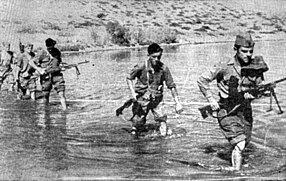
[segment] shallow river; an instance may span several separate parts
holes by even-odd
[[[146,50],[136,50],[110,51],[76,55],[65,55],[63,59],[67,62],[74,63],[87,60],[91,62],[79,66],[81,74],[77,77],[73,68],[64,72],[66,83],[66,93],[68,101],[68,108],[66,112],[62,111],[56,92],[52,93],[50,107],[45,107],[40,102],[24,101],[16,100],[15,93],[4,91],[0,92],[0,180],[99,180],[103,179],[130,180],[140,179],[187,180],[256,179],[286,179],[286,114],[277,114],[277,106],[273,103],[273,111],[267,113],[269,97],[253,101],[254,123],[252,141],[244,154],[245,160],[242,172],[232,173],[211,169],[229,165],[231,147],[224,138],[214,118],[202,119],[197,109],[207,103],[198,90],[196,82],[199,75],[213,64],[223,58],[234,55],[231,42],[221,44],[187,45],[171,48],[164,48],[164,53],[162,59],[171,69],[179,91],[180,99],[184,106],[185,110],[181,115],[175,113],[170,91],[165,88],[164,108],[168,115],[168,124],[174,134],[165,138],[149,136],[142,137],[137,140],[132,139],[128,131],[131,124],[127,121],[115,116],[115,110],[125,102],[130,96],[125,80],[126,74],[136,63],[145,61],[147,55]],[[256,42],[255,54],[263,55],[270,68],[265,76],[266,82],[285,77],[286,55],[286,42],[281,41],[275,42]],[[276,92],[282,108],[286,110],[286,82],[282,82],[276,86]],[[130,110],[126,109],[124,113],[125,118],[130,118]],[[155,124],[150,115],[148,124]],[[216,88],[213,84],[214,93]]]

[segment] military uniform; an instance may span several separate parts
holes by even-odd
[[[248,76],[241,73],[246,69],[241,67],[238,62],[236,57],[235,57],[227,62],[222,62],[214,66],[212,70],[205,73],[199,78],[198,83],[200,89],[204,95],[208,98],[212,97],[209,84],[212,80],[216,80],[219,92],[219,96],[220,98],[219,103],[221,108],[218,113],[218,117],[219,124],[222,129],[225,136],[233,145],[243,140],[247,140],[249,142],[251,135],[252,126],[253,120],[252,114],[251,101],[245,100],[239,92],[248,90],[254,87],[259,84],[261,84],[264,78],[262,73],[253,80],[249,80]],[[257,61],[259,59],[263,62],[263,58],[260,56],[256,56],[253,61]],[[231,111],[233,112],[224,118],[224,116],[230,112]],[[235,107],[236,105],[240,105],[237,109]],[[232,111],[235,108],[236,110]]]
[[[15,82],[14,79],[14,75],[13,75],[11,66],[13,63],[13,52],[2,50],[0,53],[0,90],[1,88],[1,87],[5,80],[11,87],[13,86]]]
[[[53,87],[58,92],[65,91],[65,82],[63,76],[63,74],[61,72],[60,63],[59,59],[54,57],[51,55],[46,51],[41,49],[42,50],[38,50],[37,55],[31,60],[35,63],[39,65],[39,67],[44,68],[46,68],[46,72],[45,74],[40,76],[40,83],[42,87],[42,92],[43,90],[44,95],[49,95]]]
[[[141,108],[140,110],[136,109],[136,105],[137,104],[133,105],[133,110],[134,114],[133,121],[134,127],[138,128],[143,125],[144,125],[146,121],[146,117],[150,110],[153,113],[155,121],[159,123],[162,122],[166,122],[167,116],[162,111],[161,102],[163,99],[163,93],[164,81],[168,89],[170,89],[177,87],[174,82],[170,71],[168,67],[161,63],[157,70],[154,70],[150,65],[149,61],[147,60],[147,64],[140,65],[136,65],[131,71],[127,79],[132,80],[138,79],[135,85],[135,91],[138,95],[137,96],[137,100],[140,104]]]
[[[197,82],[201,91],[210,103],[213,109],[218,109],[218,114],[217,114],[219,125],[226,138],[233,146],[232,157],[232,165],[231,170],[240,170],[242,163],[242,152],[250,140],[253,121],[251,102],[256,96],[247,92],[263,82],[264,78],[263,73],[268,70],[267,64],[264,61],[262,56],[257,56],[253,57],[253,51],[254,43],[249,33],[237,35],[234,48],[236,51],[236,55],[228,61],[218,63],[209,71],[207,71],[201,75]],[[216,80],[219,93],[219,100],[217,103],[211,94],[210,83],[214,80]]]
[[[20,83],[19,87],[24,95],[27,89],[28,90],[31,92],[35,92],[36,90],[36,78],[32,77],[35,72],[35,69],[30,66],[29,63],[29,62],[35,55],[33,52],[29,53],[23,52],[25,53],[21,53],[17,58],[16,65],[20,68],[19,75],[19,83]]]

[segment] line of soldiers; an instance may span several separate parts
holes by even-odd
[[[251,103],[255,96],[245,90],[263,83],[264,79],[263,73],[268,70],[268,66],[264,61],[262,56],[253,56],[254,47],[255,43],[249,33],[242,33],[237,35],[234,45],[235,55],[231,59],[217,63],[210,71],[206,70],[199,78],[197,82],[200,90],[206,98],[211,106],[212,110],[217,112],[217,116],[218,122],[226,138],[233,147],[231,158],[232,166],[227,169],[231,170],[240,170],[242,165],[242,153],[250,141],[253,121]],[[163,54],[163,50],[158,44],[154,43],[147,48],[148,58],[142,64],[134,66],[128,75],[126,80],[131,93],[132,98],[125,103],[122,107],[116,110],[116,116],[122,115],[122,111],[126,108],[132,105],[133,116],[131,118],[132,124],[131,135],[137,138],[147,121],[147,116],[149,112],[153,113],[154,119],[158,126],[158,130],[162,137],[168,135],[167,116],[162,110],[162,105],[164,85],[170,90],[174,101],[176,104],[175,109],[178,114],[184,110],[178,98],[178,93],[170,69],[160,60]],[[50,38],[45,41],[47,50],[37,49],[34,55],[32,51],[33,47],[30,43],[23,46],[23,51],[20,55],[16,57],[15,79],[23,95],[28,95],[35,100],[35,79],[33,77],[38,76],[40,81],[43,96],[45,101],[48,102],[51,89],[54,87],[59,94],[62,106],[64,110],[66,109],[65,84],[60,66],[61,62],[61,54],[59,50],[55,48],[56,42]],[[0,73],[0,87],[5,79],[9,79],[10,66],[13,58],[13,53],[9,51],[8,45],[5,51],[1,51]],[[219,95],[219,101],[215,100],[211,91],[210,83],[216,79]]]
[[[0,57],[0,90],[3,83],[7,83],[10,91],[17,91],[17,99],[30,99],[34,100],[41,97],[44,103],[49,104],[49,99],[50,93],[53,87],[55,89],[60,97],[61,104],[64,110],[68,109],[66,105],[65,90],[65,82],[61,70],[60,65],[62,62],[61,56],[61,52],[55,47],[56,41],[50,38],[45,40],[46,50],[39,48],[33,51],[33,44],[29,43],[23,44],[21,42],[19,46],[20,52],[17,54],[11,51],[10,50],[10,44],[3,42]],[[37,86],[37,80],[41,86],[41,90],[40,95],[36,96]]]
[[[213,111],[217,113],[217,117],[219,125],[226,138],[233,147],[231,158],[232,166],[224,169],[232,171],[240,170],[242,165],[242,153],[250,141],[253,121],[251,103],[255,96],[246,91],[249,89],[263,83],[264,79],[263,73],[267,71],[268,67],[262,56],[253,56],[254,46],[255,44],[250,34],[246,32],[237,35],[234,45],[235,56],[228,60],[224,60],[215,65],[211,70],[205,70],[198,80],[198,85],[200,90],[209,103]],[[116,116],[122,115],[122,111],[126,108],[132,105],[132,109],[133,115],[130,120],[132,123],[131,135],[137,137],[144,128],[147,116],[150,111],[153,113],[155,122],[158,123],[158,132],[163,136],[168,135],[167,119],[167,115],[162,112],[161,106],[163,98],[163,91],[164,83],[171,91],[174,100],[176,104],[175,108],[177,113],[181,113],[183,108],[179,100],[176,85],[173,80],[172,75],[169,69],[161,60],[163,50],[158,44],[154,43],[148,47],[148,59],[140,65],[136,65],[131,71],[127,77],[127,83],[131,93],[132,99],[129,100],[122,106],[116,110]],[[220,99],[217,101],[211,92],[210,83],[216,79]]]

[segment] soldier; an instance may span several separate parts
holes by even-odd
[[[24,51],[24,52],[20,54],[17,58],[17,62],[16,63],[17,67],[16,74],[15,78],[18,83],[18,90],[19,88],[18,97],[20,99],[27,99],[31,98],[33,100],[37,99],[36,98],[35,94],[36,88],[36,79],[35,75],[33,78],[33,74],[35,73],[35,69],[30,66],[29,62],[35,55],[33,52],[33,44],[28,43],[24,45],[22,44]]]
[[[235,56],[227,61],[218,63],[209,71],[202,74],[198,80],[198,85],[201,91],[208,101],[213,111],[217,111],[218,122],[226,138],[233,147],[231,158],[232,166],[224,169],[234,171],[240,170],[242,165],[242,153],[250,140],[253,122],[251,102],[255,97],[246,91],[262,83],[264,79],[263,73],[269,69],[261,56],[253,57],[254,43],[249,33],[241,33],[236,36],[235,45],[234,43]],[[214,80],[216,80],[219,91],[219,96],[220,100],[217,102],[214,98],[210,89],[210,83]]]
[[[131,134],[138,137],[138,133],[142,128],[146,122],[146,118],[150,110],[153,113],[155,121],[158,123],[161,136],[166,136],[167,132],[167,115],[162,112],[160,103],[163,99],[163,93],[164,81],[166,85],[171,91],[172,96],[176,104],[176,110],[179,114],[182,110],[182,106],[179,101],[176,86],[173,80],[171,73],[169,69],[161,60],[163,50],[158,44],[154,43],[148,47],[148,59],[141,65],[136,65],[131,71],[127,78],[127,83],[132,95],[132,98],[137,102],[132,106],[133,115],[132,120],[133,124]],[[134,88],[133,84],[133,80],[138,79]]]
[[[64,111],[65,110],[67,109],[66,103],[65,92],[65,83],[62,72],[61,74],[61,70],[60,66],[61,60],[60,51],[53,46],[56,44],[56,41],[50,38],[49,38],[44,42],[46,42],[46,46],[48,51],[46,51],[42,49],[41,48],[36,51],[36,56],[32,59],[29,62],[30,65],[40,73],[40,83],[42,87],[42,91],[44,98],[45,102],[48,103],[51,90],[53,88],[55,89],[60,97],[60,101]]]
[[[2,46],[0,54],[0,91],[5,80],[7,82],[9,86],[9,90],[12,91],[13,89],[14,84],[15,84],[13,72],[11,66],[13,63],[13,61],[14,55],[12,51],[10,51],[10,44],[5,42],[1,44],[3,45]]]

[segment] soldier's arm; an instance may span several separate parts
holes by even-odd
[[[141,66],[137,65],[133,67],[133,68],[128,75],[126,79],[128,87],[131,93],[132,97],[132,98],[137,99],[137,93],[135,92],[134,85],[134,80],[139,77],[142,72],[142,71],[144,68],[144,66]]]
[[[60,66],[59,65],[59,60],[55,58],[53,58],[53,60],[49,66],[47,67],[45,71],[47,72],[45,73],[54,73],[62,71],[61,70]]]
[[[176,109],[175,107],[177,113],[181,113],[183,111],[183,107],[180,102],[178,97],[178,93],[175,82],[174,81],[171,73],[168,67],[165,67],[164,71],[164,75],[165,83],[168,89],[170,89],[171,93],[171,94],[176,105]]]
[[[197,82],[200,90],[206,99],[207,99],[211,106],[213,110],[217,110],[219,109],[219,105],[218,103],[213,96],[212,91],[211,93],[210,83],[217,78],[218,74],[222,71],[222,67],[221,64],[217,64],[209,70],[204,72],[199,78]]]
[[[38,66],[37,65],[37,64],[39,60],[38,56],[36,56],[30,60],[29,63],[31,67],[32,67],[42,75],[46,73],[44,68],[42,68]]]

